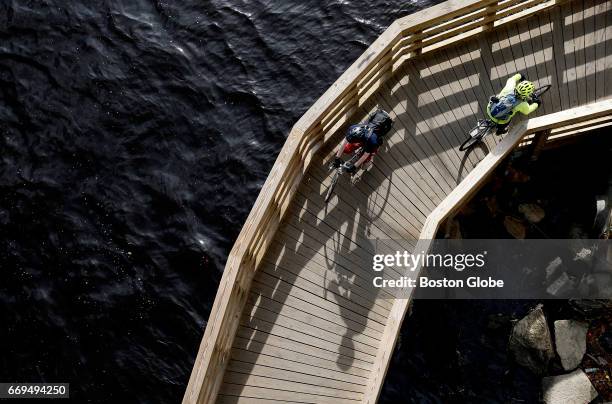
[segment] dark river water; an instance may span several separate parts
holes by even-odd
[[[70,382],[74,402],[177,403],[182,397],[228,253],[292,124],[393,20],[432,3],[428,1],[204,1],[49,1],[3,0],[0,9],[0,382]]]

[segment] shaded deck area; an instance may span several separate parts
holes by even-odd
[[[254,277],[236,333],[217,399],[221,403],[266,402],[332,403],[363,402],[372,372],[380,372],[377,356],[393,304],[393,295],[371,287],[371,254],[381,242],[390,249],[405,249],[414,242],[401,243],[393,240],[418,240],[427,217],[501,139],[491,135],[484,145],[467,153],[458,150],[468,131],[483,114],[488,97],[500,91],[509,76],[519,71],[538,85],[553,84],[543,99],[543,106],[533,115],[544,115],[595,102],[612,96],[612,1],[572,1],[469,39],[409,60],[358,110],[350,122],[360,121],[378,105],[389,112],[395,120],[394,128],[376,157],[374,165],[354,184],[342,177],[330,202],[326,204],[323,199],[330,178],[326,165],[343,134],[343,129],[337,131],[332,141],[315,155]]]

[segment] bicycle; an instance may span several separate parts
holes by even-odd
[[[464,151],[472,147],[479,142],[481,142],[483,139],[497,128],[497,124],[489,119],[478,119],[476,126],[470,130],[467,140],[463,142],[459,148],[459,151]],[[552,87],[548,84],[535,90],[531,97],[532,100],[537,99]]]
[[[364,153],[364,147],[362,146],[356,149],[351,157],[348,161],[336,168],[333,165],[333,161],[329,165],[329,171],[335,170],[334,174],[326,192],[324,200],[326,204],[331,198],[334,189],[341,175],[345,173],[350,166],[355,164]]]

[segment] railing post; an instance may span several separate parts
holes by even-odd
[[[413,46],[417,47],[416,48],[413,52],[414,57],[422,54],[422,38],[423,32],[422,30],[418,30],[412,34],[419,37],[419,38],[413,42]]]
[[[497,8],[498,2],[498,1],[493,2],[493,3],[486,7],[487,11],[487,12],[484,17],[485,20],[491,19],[491,21],[487,22],[483,25],[483,27],[485,31],[489,31],[493,29],[494,28],[495,20],[495,15],[497,11],[496,6]]]
[[[535,161],[538,159],[541,152],[551,132],[550,128],[546,130],[542,131],[536,133],[532,141],[531,154],[531,161]]]

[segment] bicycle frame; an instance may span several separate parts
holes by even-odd
[[[328,187],[325,198],[325,202],[327,203],[331,197],[336,184],[340,176],[346,171],[345,164],[355,164],[364,153],[364,148],[365,147],[361,146],[354,151],[350,159],[345,163],[336,168],[336,169],[329,186]],[[333,168],[330,163],[330,170],[334,169]]]

